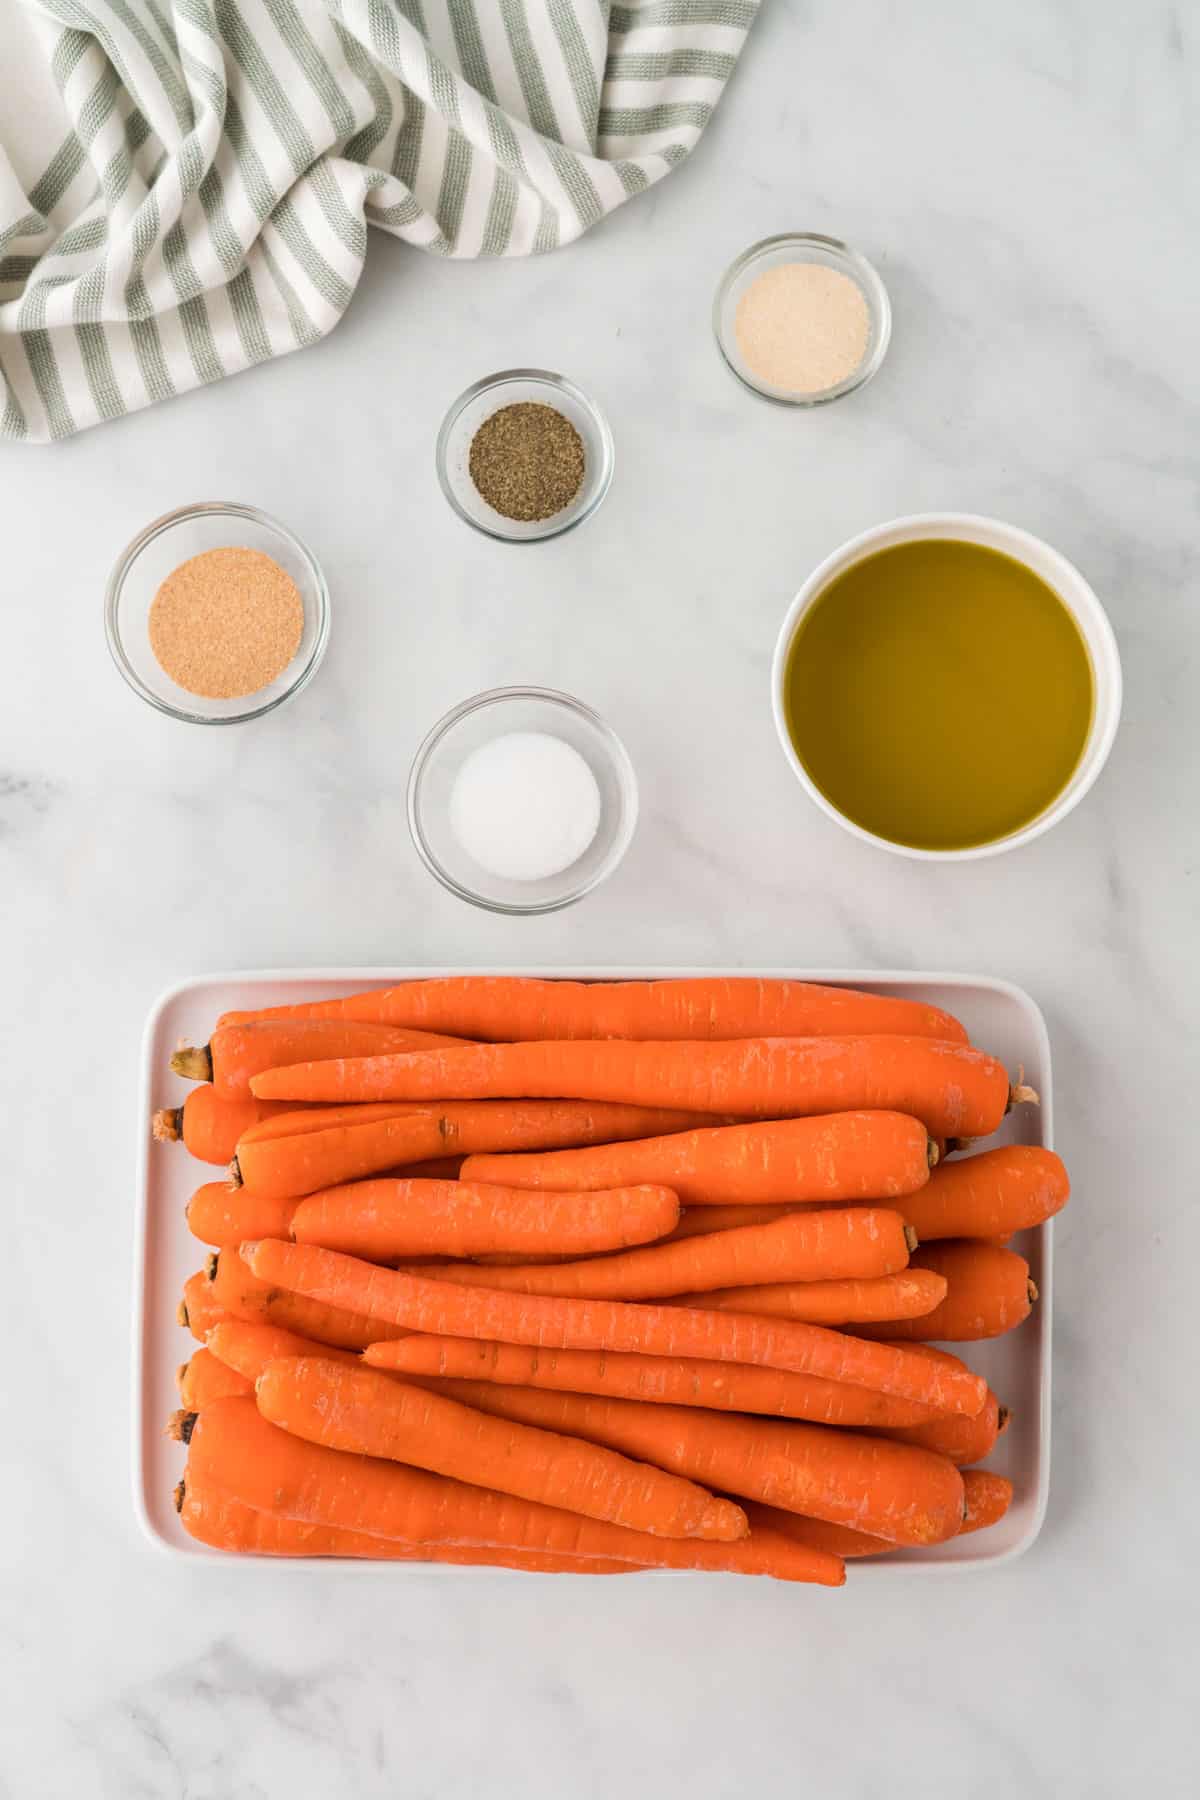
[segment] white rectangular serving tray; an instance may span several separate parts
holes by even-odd
[[[1043,1016],[1031,997],[1014,985],[987,977],[853,970],[585,967],[572,968],[356,968],[236,973],[197,977],[167,990],[152,1009],[145,1031],[140,1105],[134,1301],[133,1491],[137,1519],[153,1544],[172,1554],[211,1559],[222,1554],[197,1544],[182,1531],[174,1512],[173,1491],[183,1471],[185,1452],[162,1433],[178,1402],[174,1372],[197,1345],[175,1321],[181,1287],[207,1253],[187,1230],[183,1208],[196,1187],[216,1174],[177,1144],[152,1144],[149,1124],[155,1108],[180,1105],[190,1085],[169,1072],[169,1056],[180,1042],[204,1043],[221,1011],[324,998],[407,980],[468,973],[522,975],[581,980],[645,979],[708,976],[767,976],[855,986],[935,1003],[960,1017],[973,1039],[1038,1089],[1042,1105],[1017,1108],[992,1141],[1052,1145],[1051,1049]],[[1049,1486],[1052,1294],[1052,1224],[1046,1224],[1015,1239],[1014,1247],[1027,1257],[1040,1297],[1031,1317],[1018,1329],[995,1341],[953,1347],[984,1375],[1014,1416],[987,1465],[1014,1481],[1014,1501],[1005,1519],[991,1529],[920,1552],[899,1551],[854,1565],[853,1580],[877,1579],[889,1572],[925,1576],[992,1566],[1021,1554],[1035,1540],[1044,1518]],[[337,1563],[336,1567],[396,1571],[419,1566],[449,1581],[481,1573],[438,1565]]]

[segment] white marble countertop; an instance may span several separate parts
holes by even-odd
[[[1193,1266],[1199,1213],[1183,1182],[1182,1128],[1195,1111],[1198,622],[1195,356],[1197,20],[1179,5],[1073,1],[913,6],[772,0],[704,143],[689,163],[561,256],[512,266],[440,265],[378,237],[348,320],[322,347],[61,446],[0,452],[5,648],[0,674],[1,1039],[9,1221],[0,1327],[6,1366],[0,1518],[0,1795],[45,1796],[521,1797],[832,1795],[1086,1796],[1195,1791],[1194,1659],[1173,1629],[1196,1605]],[[131,1232],[138,1042],[147,1007],[168,980],[207,969],[328,963],[605,961],[939,967],[1004,975],[1026,986],[1047,1010],[1057,1059],[1058,1133],[1077,1191],[1059,1231],[1053,1493],[1042,1539],[1020,1563],[970,1578],[852,1584],[841,1596],[754,1582],[560,1583],[185,1565],[156,1556],[136,1534],[128,1484]],[[772,737],[766,674],[779,618],[807,570],[844,537],[881,518],[935,507],[991,512],[1041,533],[1080,565],[1108,606],[1125,655],[1126,720],[1108,771],[1085,805],[1045,841],[998,861],[938,869],[890,858],[844,836],[803,798]],[[402,794],[412,748],[437,714],[475,690],[511,680],[561,685],[596,705],[623,733],[642,779],[643,821],[624,869],[576,910],[538,921],[494,920],[443,895],[407,841]],[[258,726],[212,733],[171,724],[137,701],[111,668],[101,628],[102,580],[121,545],[156,513],[209,496],[247,499],[297,524],[326,565],[336,610],[329,657],[309,691]],[[852,401],[810,416],[755,403],[720,365],[707,322],[713,285],[728,259],[756,237],[798,225],[845,235],[879,261],[896,307],[894,343],[880,378]],[[454,518],[435,488],[432,441],[448,400],[482,372],[523,362],[563,369],[602,399],[618,442],[612,495],[585,530],[529,552],[485,542]]]

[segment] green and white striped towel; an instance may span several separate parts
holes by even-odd
[[[0,438],[55,440],[305,345],[329,333],[346,309],[361,273],[371,223],[422,249],[449,257],[518,256],[564,246],[604,215],[660,178],[694,146],[734,66],[759,0],[210,0],[30,0],[70,125],[60,149],[26,193],[0,145]]]

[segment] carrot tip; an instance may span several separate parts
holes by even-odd
[[[188,1367],[188,1361],[186,1360],[178,1365],[175,1371],[175,1383],[178,1391],[182,1392],[183,1385]]]
[[[176,1320],[178,1325],[185,1330],[189,1328],[190,1322],[186,1302],[181,1299],[176,1310]]]
[[[1031,1279],[1027,1281],[1027,1296],[1031,1305],[1037,1301],[1039,1297],[1039,1292],[1035,1283]]]
[[[154,1112],[152,1119],[152,1136],[155,1142],[178,1142],[182,1134],[182,1108],[163,1108]]]
[[[997,1436],[1003,1435],[1011,1421],[1013,1411],[1002,1403],[998,1408],[997,1423]]]
[[[918,1248],[919,1240],[916,1228],[909,1224],[905,1224],[904,1229],[905,1241],[910,1254]]]
[[[216,1278],[219,1260],[219,1252],[212,1252],[205,1258],[204,1270],[207,1280],[212,1283]]]
[[[213,1066],[210,1045],[196,1047],[185,1045],[176,1050],[170,1057],[170,1067],[172,1072],[186,1079],[201,1082],[210,1082],[213,1078]]]
[[[163,1435],[185,1445],[189,1444],[198,1414],[180,1409],[171,1415]]]
[[[1008,1110],[1012,1110],[1014,1106],[1027,1103],[1036,1105],[1040,1105],[1040,1097],[1036,1089],[1024,1083],[1024,1065],[1018,1065],[1017,1082],[1010,1087]]]
[[[235,1155],[228,1165],[226,1171],[226,1182],[228,1187],[233,1190],[241,1188],[244,1184],[237,1156]]]
[[[930,1170],[938,1165],[942,1154],[937,1141],[930,1136],[927,1140],[927,1160]],[[947,1155],[955,1140],[947,1140]]]
[[[177,1514],[181,1515],[186,1495],[186,1487],[185,1480],[181,1479],[176,1485],[173,1491],[173,1500]]]

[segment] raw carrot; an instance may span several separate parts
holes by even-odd
[[[401,1374],[452,1377],[666,1404],[685,1404],[714,1410],[810,1420],[818,1423],[864,1428],[923,1423],[938,1416],[930,1408],[862,1388],[807,1375],[734,1363],[581,1349],[543,1350],[521,1345],[415,1333],[404,1338],[370,1346],[364,1354],[366,1363]],[[210,1339],[231,1329],[223,1325]]]
[[[227,1182],[209,1182],[198,1188],[188,1203],[185,1216],[191,1234],[202,1242],[216,1247],[235,1246],[243,1241],[260,1236],[285,1237],[289,1235],[297,1201],[265,1198],[242,1188],[231,1188]]]
[[[963,1470],[966,1516],[960,1530],[964,1533],[986,1528],[1003,1518],[1011,1505],[1014,1491],[1013,1483],[1007,1478],[988,1470],[973,1468]]]
[[[503,1268],[454,1263],[427,1272],[435,1280],[513,1293],[614,1300],[642,1300],[697,1293],[702,1290],[775,1281],[805,1283],[854,1276],[887,1275],[905,1266],[914,1241],[898,1212],[866,1207],[800,1213],[767,1225],[749,1226],[666,1246],[650,1245],[616,1254],[553,1265],[530,1264]],[[693,1303],[704,1307],[703,1297]]]
[[[947,1282],[931,1271],[908,1268],[896,1273],[872,1279],[842,1279],[786,1282],[756,1286],[744,1286],[682,1296],[677,1304],[712,1307],[720,1310],[791,1319],[820,1325],[857,1327],[858,1323],[918,1317],[931,1311],[946,1296]]]
[[[986,1398],[986,1384],[974,1376],[892,1348],[811,1326],[701,1310],[613,1302],[513,1295],[406,1275],[310,1246],[266,1240],[241,1246],[241,1256],[260,1280],[399,1327],[546,1347],[632,1351],[765,1365],[849,1382],[948,1411],[976,1414]]]
[[[202,1345],[176,1370],[176,1383],[183,1407],[190,1411],[198,1411],[217,1399],[253,1392],[251,1383],[216,1357],[211,1350]]]
[[[744,1505],[754,1536],[763,1530],[777,1531],[797,1544],[848,1559],[894,1552],[899,1546],[884,1538],[812,1518],[786,1512],[781,1509],[745,1501]],[[1003,1517],[1012,1502],[1013,1484],[1006,1478],[981,1469],[965,1469],[961,1471],[964,1493],[964,1516],[955,1537],[989,1527]]]
[[[205,1046],[179,1048],[170,1058],[170,1070],[186,1079],[211,1084],[215,1095],[223,1101],[238,1101],[250,1096],[250,1077],[266,1069],[317,1058],[365,1055],[459,1045],[468,1039],[355,1021],[296,1019],[218,1026]]]
[[[355,1368],[363,1366],[357,1352],[335,1348],[280,1327],[231,1318],[216,1325],[208,1332],[205,1342],[210,1352],[229,1369],[245,1379],[248,1392],[270,1363],[283,1358],[314,1355]]]
[[[929,1183],[904,1207],[905,1215],[914,1225],[922,1242],[948,1238],[996,1238],[1038,1225],[1061,1210],[1069,1198],[1070,1184],[1064,1163],[1054,1152],[1036,1146],[1014,1145],[988,1150],[936,1168]]]
[[[219,1100],[210,1086],[204,1085],[191,1090],[181,1107],[160,1109],[153,1114],[152,1129],[154,1140],[161,1142],[182,1141],[189,1152],[199,1160],[222,1166],[230,1162],[241,1134],[268,1119],[301,1111],[294,1103],[265,1101],[250,1097],[234,1102]]]
[[[190,1472],[175,1490],[176,1507],[183,1529],[195,1540],[220,1551],[270,1556],[346,1558],[508,1568],[530,1572],[598,1575],[637,1572],[635,1566],[624,1562],[476,1546],[433,1545],[411,1546],[360,1533],[304,1523],[255,1510],[231,1498],[210,1483],[198,1482]]]
[[[271,1121],[242,1135],[229,1169],[230,1181],[266,1199],[297,1199],[322,1188],[374,1174],[388,1167],[436,1155],[444,1142],[437,1111],[410,1107],[380,1107],[317,1109],[306,1115],[295,1115],[295,1129],[278,1129],[284,1121]]]
[[[203,1342],[208,1330],[228,1316],[225,1310],[215,1299],[207,1268],[195,1273],[185,1282],[176,1315],[178,1324],[191,1332],[198,1341]]]
[[[694,1482],[573,1437],[497,1419],[447,1396],[367,1368],[354,1369],[318,1358],[303,1357],[271,1362],[255,1384],[258,1409],[273,1424],[327,1448],[383,1458],[571,1512],[661,1536],[731,1542],[749,1535],[741,1507],[717,1499]]]
[[[752,1573],[837,1586],[845,1579],[840,1559],[790,1543],[781,1533],[764,1532],[732,1544],[658,1537],[373,1458],[352,1458],[281,1431],[263,1418],[250,1398],[221,1401],[180,1423],[179,1436],[189,1443],[188,1478],[208,1482],[246,1505],[304,1522],[365,1533],[414,1546],[446,1543],[623,1561],[637,1566]]]
[[[923,1123],[897,1112],[858,1112],[702,1130],[634,1142],[538,1155],[469,1157],[465,1178],[504,1182],[512,1186],[559,1190],[588,1190],[650,1181],[668,1186],[689,1206],[882,1200],[911,1194],[929,1179],[932,1144]]]
[[[946,1297],[936,1308],[921,1317],[859,1328],[863,1337],[928,1341],[972,1341],[998,1336],[1020,1324],[1028,1316],[1038,1295],[1026,1260],[1013,1251],[972,1240],[947,1240],[922,1247],[914,1254],[913,1266],[930,1270],[944,1277],[949,1285]]]
[[[327,1305],[256,1278],[236,1252],[228,1249],[209,1258],[209,1293],[212,1301],[222,1312],[246,1321],[276,1325],[305,1337],[343,1349],[361,1350],[374,1340],[402,1335],[399,1329],[392,1326],[381,1333],[379,1320],[372,1320],[335,1305]]]
[[[739,1114],[760,1119],[881,1109],[914,1115],[932,1135],[987,1135],[997,1128],[1012,1101],[1032,1097],[1031,1090],[1012,1088],[1002,1064],[972,1047],[917,1036],[750,1039],[718,1043],[580,1042],[484,1044],[412,1054],[328,1060],[268,1071],[253,1078],[252,1089],[257,1097],[328,1102],[430,1101],[535,1098],[573,1098]]]
[[[581,1254],[643,1243],[661,1236],[679,1220],[679,1201],[668,1188],[648,1185],[587,1194],[539,1194],[487,1184],[413,1180],[370,1180],[320,1191],[299,1203],[285,1228],[244,1232],[241,1237],[288,1237],[382,1262],[426,1254],[468,1257],[495,1250],[523,1251],[535,1257],[545,1250]]]
[[[802,1208],[796,1206],[781,1204],[699,1205],[687,1207],[681,1215],[678,1225],[659,1241],[665,1244],[709,1235],[714,1232],[756,1224],[766,1224],[791,1215]]]
[[[964,1419],[961,1415],[939,1417],[925,1423],[896,1429],[888,1428],[887,1435],[895,1440],[913,1444],[944,1456],[961,1468],[977,1464],[990,1455],[998,1438],[1007,1428],[1010,1416],[1008,1409],[1000,1404],[990,1387],[984,1408],[975,1419]]]
[[[967,1032],[951,1014],[919,1002],[786,979],[705,977],[643,981],[583,983],[522,977],[466,976],[415,981],[332,1000],[224,1017],[363,1019],[490,1040],[643,1039],[660,1040],[897,1033],[965,1042]]]
[[[482,1382],[434,1381],[433,1388],[505,1420],[570,1433],[700,1482],[703,1486],[846,1525],[910,1545],[938,1542],[957,1533],[963,1517],[963,1482],[957,1470],[946,1459],[908,1445],[813,1424],[742,1418],[689,1407],[650,1406],[636,1401],[593,1398]]]
[[[593,1143],[694,1127],[696,1114],[622,1105],[539,1101],[466,1103],[432,1108],[413,1104],[337,1107],[293,1114],[291,1120],[272,1120],[244,1134],[238,1143],[234,1178],[259,1191],[277,1197],[296,1197],[382,1172],[400,1163],[420,1161],[447,1151],[544,1149]]]

